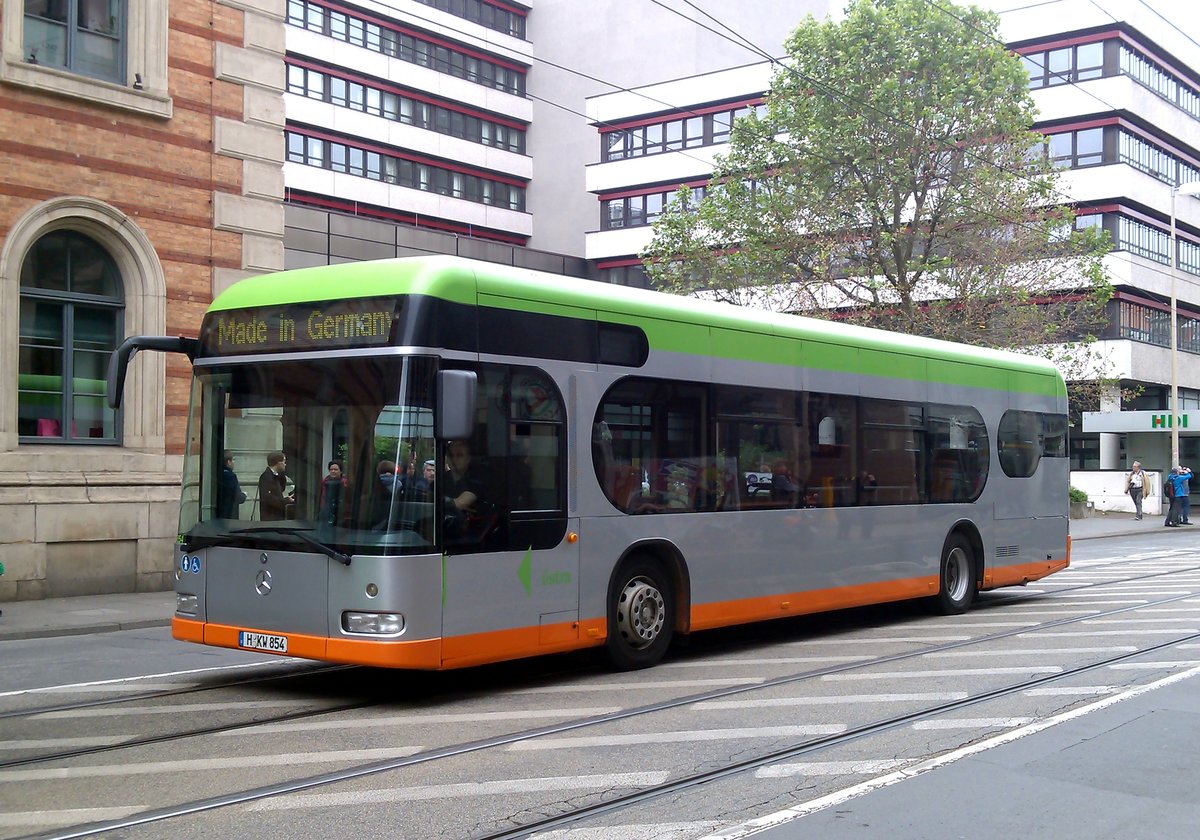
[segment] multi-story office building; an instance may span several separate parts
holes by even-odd
[[[1173,185],[1200,181],[1200,45],[1171,20],[1144,6],[1121,5],[1130,16],[1116,19],[1095,3],[1058,0],[1001,14],[1002,32],[1010,48],[1024,58],[1039,113],[1037,128],[1047,136],[1048,154],[1063,171],[1063,185],[1078,213],[1078,224],[1106,228],[1114,246],[1106,262],[1116,292],[1109,306],[1109,326],[1097,347],[1110,375],[1141,393],[1127,409],[1167,410],[1169,402],[1172,288],[1178,297],[1178,381],[1181,411],[1200,409],[1200,199],[1173,195]],[[604,281],[638,285],[646,283],[637,254],[650,241],[653,222],[680,183],[703,189],[713,156],[725,148],[730,117],[761,102],[770,80],[770,65],[760,64],[593,97],[587,110],[599,136],[598,150],[587,170],[587,187],[598,203],[587,238],[586,255]],[[1071,441],[1072,466],[1077,469],[1115,468],[1136,457],[1157,469],[1169,465],[1169,435],[1130,428],[1124,433],[1089,433],[1076,422]],[[1181,459],[1200,462],[1200,434],[1182,431]],[[1170,222],[1173,202],[1178,213],[1176,274],[1172,273]]]
[[[837,11],[828,0],[746,0],[733,16],[715,0],[213,0],[180,5],[136,0],[0,0],[0,148],[7,166],[0,192],[0,320],[0,545],[8,571],[0,581],[0,599],[168,585],[189,375],[186,361],[142,353],[134,363],[123,412],[108,412],[97,393],[106,355],[122,337],[138,333],[193,334],[212,295],[247,274],[288,267],[425,252],[455,253],[617,282],[638,283],[637,254],[666,195],[682,182],[701,186],[736,114],[760,104],[770,76],[760,54],[777,55],[799,16]],[[1004,16],[1006,38],[1021,53],[1040,54],[1049,68],[1035,83],[1053,153],[1065,165],[1083,218],[1111,229],[1117,247],[1110,261],[1119,289],[1105,346],[1125,381],[1144,383],[1143,405],[1164,406],[1167,363],[1168,225],[1171,173],[1186,181],[1196,161],[1197,44],[1154,15],[1113,22],[1090,3],[1059,0],[1071,15],[1054,29],[1045,5]],[[1195,361],[1190,318],[1200,306],[1195,257],[1200,206],[1180,198],[1182,356]],[[1200,402],[1197,366],[1182,364],[1183,407]],[[1083,436],[1074,451],[1081,466],[1098,459],[1098,437]]]
[[[0,153],[4,172],[0,192],[0,555],[6,568],[0,580],[0,600],[170,587],[190,370],[185,360],[145,354],[131,369],[124,408],[116,413],[105,406],[103,384],[110,351],[128,334],[194,334],[213,291],[248,273],[282,268],[282,19],[270,1],[172,3],[139,0],[0,0]]]
[[[581,275],[588,273],[582,255],[592,202],[584,186],[583,167],[594,151],[593,135],[584,114],[586,96],[678,75],[744,64],[752,53],[704,16],[706,5],[717,16],[728,10],[711,0],[690,4],[652,0],[596,0],[583,6],[575,0],[287,0],[286,260],[289,267],[426,252],[451,253]],[[789,25],[807,11],[825,12],[827,1],[749,0],[737,22],[747,39],[777,54]]]

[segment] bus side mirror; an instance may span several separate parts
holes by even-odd
[[[477,377],[474,371],[452,370],[440,370],[437,379],[437,393],[436,436],[442,440],[468,438],[474,430]]]
[[[134,354],[142,349],[186,354],[190,362],[195,360],[198,348],[198,339],[184,337],[134,336],[126,339],[111,355],[107,375],[107,385],[106,394],[108,407],[115,409],[119,407],[122,399],[127,370]]]

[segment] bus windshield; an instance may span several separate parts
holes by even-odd
[[[197,367],[193,382],[183,481],[179,537],[188,550],[217,544],[323,552],[346,563],[353,554],[410,554],[435,552],[438,542],[437,509],[441,502],[426,479],[435,463],[434,422],[434,359],[390,355],[239,363]]]

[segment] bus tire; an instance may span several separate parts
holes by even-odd
[[[674,630],[676,606],[670,578],[660,564],[643,555],[637,555],[623,563],[614,577],[609,596],[607,637],[605,651],[610,664],[618,670],[634,670],[652,666],[661,660],[670,644]]]
[[[939,592],[933,599],[933,606],[937,612],[946,615],[957,615],[966,612],[972,604],[976,593],[975,553],[968,539],[961,533],[955,532],[948,537],[943,547],[939,575]]]

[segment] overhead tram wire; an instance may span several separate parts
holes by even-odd
[[[847,105],[870,108],[879,112],[882,117],[888,115],[866,102],[853,102],[820,80],[806,76],[768,53],[709,13],[695,6],[688,0],[683,1],[735,36],[739,41],[657,0],[650,2],[696,26],[736,45],[762,58],[811,85],[826,91],[829,95]],[[680,107],[640,92],[554,62],[531,55],[530,60],[606,86],[617,92],[630,93],[662,106],[674,114],[701,116],[691,109]],[[468,40],[477,37],[461,29],[387,5],[390,10],[438,29],[457,34]],[[531,94],[526,90],[524,97],[545,103],[592,122],[587,115],[561,103]],[[711,168],[713,161],[702,159],[681,149],[673,152]],[[949,150],[950,144],[927,136],[929,142],[941,148]],[[1003,169],[1018,178],[1031,181],[1030,176],[1015,170]],[[620,130],[616,124],[597,120],[597,125]],[[991,216],[994,220],[1009,223],[1013,220]],[[915,126],[901,123],[916,131]],[[964,154],[971,155],[970,151],[964,148]],[[981,162],[989,163],[976,155]]]
[[[1179,26],[1167,18],[1159,11],[1151,6],[1144,0],[1138,0],[1142,5],[1159,18],[1170,27],[1174,29],[1194,45],[1200,48],[1200,43]],[[1090,1],[1110,17],[1114,17],[1111,13],[1096,4],[1095,0]]]
[[[923,0],[926,4],[935,8],[948,16],[953,18],[964,26],[969,28],[990,39],[995,43],[999,44],[1007,48],[1006,44],[988,33],[969,23],[943,6],[936,0]],[[1069,80],[1058,87],[1073,87],[1105,106],[1109,110],[1115,113],[1124,110],[1109,102],[1081,83],[1073,80]],[[1173,276],[1171,272],[1163,270],[1152,265],[1145,267],[1147,271],[1169,279]],[[1092,5],[1109,17],[1113,23],[1120,23],[1120,21],[1110,12],[1102,7],[1094,0],[1089,0]],[[1035,60],[1035,64],[1043,70],[1047,69],[1045,65]],[[1091,205],[1080,203],[1077,206],[1090,209]],[[1187,37],[1183,31],[1173,24],[1170,24],[1176,29]],[[1144,6],[1146,5],[1145,0],[1140,0]],[[1166,18],[1162,18],[1165,22],[1170,23]],[[1047,4],[1036,4],[1039,6]],[[1053,2],[1058,2],[1058,0],[1053,0]]]
[[[753,53],[816,87],[824,90],[830,95],[847,105],[853,104],[845,97],[819,80],[805,76],[757,46],[711,14],[692,5],[688,0],[684,1],[729,32],[733,33],[739,40],[733,38],[681,13],[657,0],[649,0],[654,4],[715,35]],[[689,108],[683,108],[640,92],[552,61],[530,55],[530,60],[597,83],[610,88],[614,91],[633,94],[660,105],[674,113],[699,116]],[[390,10],[403,15],[408,19],[421,22],[435,28],[460,35],[468,42],[477,36],[462,30],[407,11],[402,11],[393,6],[387,5]],[[546,98],[525,92],[525,97],[541,102],[592,122],[589,116],[570,107]],[[674,150],[674,154],[683,156],[702,164],[707,168],[712,167],[712,161],[697,157],[683,150]],[[1057,0],[1048,1],[1015,8],[1005,11],[1019,11],[1051,4]],[[600,126],[620,130],[615,124],[603,121],[595,121]],[[1012,170],[1004,170],[1027,181],[1031,176]],[[1010,220],[985,213],[997,222],[1014,223]],[[927,137],[936,146],[948,149],[948,144]],[[1152,271],[1168,277],[1168,272],[1151,267]],[[1034,229],[1024,223],[1016,222],[1015,224]],[[872,107],[867,103],[856,103],[861,106]],[[1111,14],[1101,8],[1111,18]],[[970,154],[965,148],[963,153]],[[1069,82],[1073,86],[1079,83]],[[1085,208],[1089,205],[1078,205]],[[916,130],[915,126],[908,126]]]
[[[611,88],[613,92],[630,93],[656,105],[660,105],[674,115],[689,116],[705,116],[703,112],[698,112],[689,107],[682,107],[607,80],[534,55],[528,55],[528,60],[550,67]],[[461,29],[397,8],[393,5],[383,3],[385,7],[412,20],[427,24],[436,29],[430,34],[437,34],[437,29],[462,36],[467,42],[478,37]],[[566,105],[530,93],[526,90],[523,97],[536,101],[541,102],[592,122],[589,116]],[[672,150],[677,154],[691,159],[708,167],[712,167],[712,161],[697,157],[682,150]],[[616,130],[620,130],[617,124],[597,119],[597,125]]]
[[[696,116],[705,115],[689,108],[684,108],[645,94],[640,91],[632,89],[582,71],[561,65],[556,62],[530,55],[529,60],[602,85],[616,92],[638,96],[649,102],[660,105],[673,114]],[[527,89],[523,97],[536,102],[541,102],[575,116],[580,116],[589,123],[594,121],[587,114],[558,102],[530,93]],[[410,12],[406,12],[406,17],[429,25],[433,28],[453,32],[468,41],[476,36],[462,30]],[[707,169],[712,169],[714,162],[701,157],[697,157],[682,149],[675,149],[672,153],[702,164]],[[595,125],[610,128],[614,131],[620,131],[620,126],[604,120],[595,120]],[[296,24],[284,23],[284,25],[294,26]]]
[[[735,36],[738,41],[693,19],[666,5],[660,0],[649,0],[654,4],[687,20],[716,35],[766,58],[772,63],[805,82],[825,90],[834,98],[848,105],[852,104],[849,99],[821,81],[803,74],[783,62],[769,56],[766,51],[758,47],[716,17],[692,4],[690,0],[683,1]],[[938,5],[934,0],[924,0],[927,4],[931,5],[1007,49],[1007,45],[1002,41],[970,24]],[[996,221],[1018,225],[1032,231],[1036,230],[1028,224],[1007,219],[1003,219],[993,214],[984,212],[983,215]],[[1079,88],[1111,110],[1120,110],[1089,90]],[[1024,180],[1031,180],[1030,176],[1018,171],[1000,167],[1004,171]],[[1146,270],[1164,277],[1169,277],[1171,273],[1149,265]],[[946,144],[928,136],[928,140],[944,150],[949,148]],[[1078,207],[1085,209],[1094,209],[1093,205],[1072,202]],[[883,112],[868,103],[857,103],[880,112],[880,116],[886,116]],[[1112,20],[1118,22],[1112,14],[1101,7],[1096,6]],[[1047,2],[1020,8],[1033,8],[1051,3]],[[1067,85],[1079,87],[1080,83],[1068,80]],[[901,123],[907,127],[919,132],[913,124]],[[964,147],[964,154],[971,154]],[[1090,0],[1094,5],[1096,0]]]
[[[869,109],[912,130],[937,148],[948,151],[953,148],[985,164],[993,166],[1021,180],[1032,181],[1032,177],[1023,172],[996,165],[976,154],[966,147],[962,147],[925,135],[914,125],[898,120],[870,103],[853,101],[823,81],[804,74],[782,61],[773,57],[709,13],[701,11],[706,16],[728,31],[734,33],[740,41],[734,39],[666,5],[659,0],[648,1],[732,43],[766,58],[769,62],[813,87],[822,90],[831,98],[851,107],[856,106]],[[1032,232],[1038,231],[1028,223],[1008,218],[1004,218],[980,209],[980,215],[1003,224],[1022,227]]]

